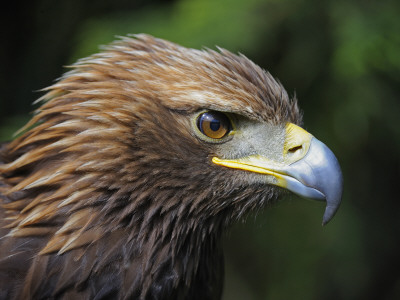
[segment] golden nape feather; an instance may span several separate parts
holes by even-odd
[[[220,237],[225,228],[248,212],[258,209],[277,198],[285,188],[305,197],[327,200],[327,221],[332,217],[340,203],[341,179],[337,162],[327,147],[300,128],[301,117],[296,100],[290,99],[281,84],[269,74],[242,55],[238,56],[223,49],[218,51],[189,49],[146,35],[124,37],[108,46],[101,52],[79,61],[37,101],[42,104],[17,138],[0,148],[0,299],[219,299],[222,293],[223,269]],[[315,169],[317,174],[335,174],[339,183],[331,188],[311,178],[302,168],[305,163]],[[322,153],[328,158],[325,166],[314,164],[315,153]]]

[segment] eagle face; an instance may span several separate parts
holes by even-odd
[[[79,61],[37,101],[43,103],[19,137],[1,148],[0,179],[1,222],[0,237],[0,279],[0,295],[17,299],[53,297],[99,299],[110,297],[144,299],[217,299],[221,296],[222,278],[222,257],[219,238],[224,228],[250,211],[258,209],[279,196],[284,189],[302,196],[327,201],[323,224],[331,219],[339,206],[342,192],[342,179],[339,165],[333,153],[321,142],[301,128],[302,118],[296,99],[290,99],[281,84],[268,73],[243,56],[237,56],[225,50],[194,50],[145,35],[132,37],[127,37],[110,45],[101,52]]]

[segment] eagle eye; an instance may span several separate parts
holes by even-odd
[[[227,115],[221,112],[212,111],[208,111],[199,115],[197,122],[197,127],[203,134],[209,138],[216,139],[220,139],[224,137],[231,131],[232,127],[230,120]]]

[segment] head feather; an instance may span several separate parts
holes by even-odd
[[[207,164],[207,146],[195,140],[188,130],[187,120],[181,115],[205,108],[241,114],[251,119],[277,124],[287,122],[299,123],[301,117],[295,100],[290,100],[282,85],[269,74],[242,55],[236,55],[224,49],[218,51],[190,49],[146,35],[137,35],[133,38],[126,37],[104,48],[102,52],[80,60],[55,84],[46,89],[47,93],[37,101],[43,103],[32,119],[25,127],[25,132],[6,147],[6,162],[0,168],[5,186],[0,187],[0,191],[9,197],[4,206],[13,222],[7,225],[12,228],[11,235],[17,236],[52,232],[52,237],[40,253],[61,252],[95,241],[106,233],[126,225],[140,224],[137,231],[139,237],[145,226],[151,226],[158,215],[173,211],[177,205],[174,199],[184,198],[188,191],[198,192],[191,203],[180,203],[179,210],[170,214],[171,224],[205,209],[215,214],[229,206],[224,202],[217,204],[204,202],[204,197],[211,197],[211,191],[199,192],[198,188],[204,183],[203,175],[215,172],[212,168],[205,170],[198,169],[196,174],[185,169],[188,163],[202,165]],[[170,179],[173,171],[184,179],[191,178],[193,183],[181,188],[184,180]],[[160,236],[166,236],[170,229],[160,228]],[[163,202],[162,206],[151,206],[156,201]],[[158,192],[157,196],[152,195],[150,187]],[[149,208],[151,212],[144,216],[143,211]],[[176,136],[182,138],[178,146]]]

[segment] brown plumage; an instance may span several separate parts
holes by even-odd
[[[10,143],[2,145],[0,152],[0,285],[0,299],[219,299],[222,291],[222,254],[219,239],[224,228],[247,212],[260,207],[277,196],[279,189],[262,182],[261,175],[218,166],[210,161],[212,157],[226,153],[223,144],[205,141],[193,132],[193,116],[204,110],[221,111],[247,122],[267,124],[274,128],[283,128],[288,121],[299,125],[301,117],[295,100],[290,100],[282,86],[267,73],[243,56],[237,56],[225,50],[192,50],[144,34],[132,38],[126,37],[105,48],[102,52],[79,61],[39,100],[42,104],[31,121],[25,126],[23,134]]]

